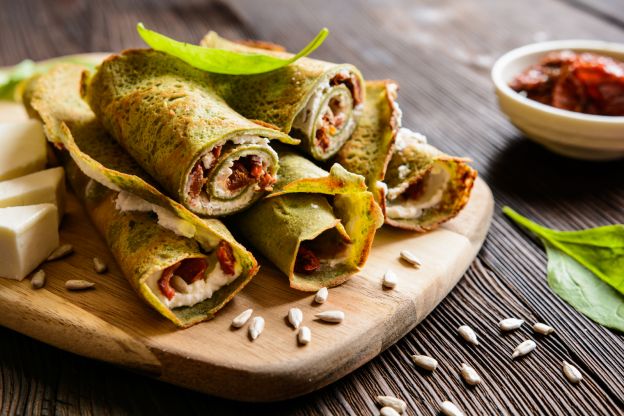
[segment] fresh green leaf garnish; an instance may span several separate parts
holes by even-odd
[[[309,44],[297,54],[289,58],[281,58],[265,54],[229,51],[215,48],[209,48],[177,41],[144,27],[143,23],[137,23],[137,30],[142,39],[154,50],[161,51],[174,56],[194,67],[208,72],[233,75],[246,75],[263,73],[272,71],[293,63],[300,58],[308,55],[323,43],[329,32],[328,28],[323,28]]]
[[[513,220],[576,261],[589,270],[620,293],[624,293],[624,225],[620,224],[612,225],[577,231],[559,231],[550,229],[537,224],[524,217],[508,207],[503,207],[503,212]]]
[[[8,70],[0,72],[0,100],[14,100],[14,93],[15,89],[20,82],[35,74],[36,70],[36,64],[30,60],[24,60]]]
[[[45,72],[53,66],[62,62],[69,62],[83,65],[93,69],[93,62],[87,59],[80,59],[80,57],[62,57],[50,60],[43,63],[36,63],[31,60],[24,60],[18,64],[6,70],[0,70],[0,100],[8,100],[10,101],[19,100],[19,97],[16,97],[16,91],[19,87],[20,83],[35,75]]]
[[[572,258],[546,241],[544,241],[548,258],[548,269],[547,282],[551,289],[575,309],[597,323],[609,328],[615,329],[624,332],[624,296],[618,292]]]

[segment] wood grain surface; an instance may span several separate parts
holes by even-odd
[[[196,42],[209,27],[232,37],[260,37],[298,49],[324,25],[333,32],[315,56],[330,60],[353,62],[370,78],[394,78],[401,84],[400,99],[406,126],[425,132],[433,144],[448,152],[472,156],[481,175],[492,187],[498,207],[506,204],[544,224],[566,230],[624,222],[624,162],[596,163],[580,162],[553,155],[522,137],[498,112],[488,71],[496,58],[512,48],[539,40],[582,38],[622,41],[624,34],[624,6],[620,1],[556,0],[319,1],[147,1],[63,1],[0,0],[0,65],[14,64],[25,58],[42,59],[65,54],[141,46],[133,26],[139,21],[179,39]],[[496,212],[486,245],[457,287],[422,324],[363,368],[316,393],[294,400],[268,405],[252,405],[218,399],[171,386],[114,367],[57,350],[6,329],[0,329],[0,410],[9,414],[299,414],[362,415],[378,413],[373,398],[378,394],[394,394],[409,402],[408,414],[429,415],[437,413],[439,402],[451,398],[470,415],[624,414],[624,336],[599,327],[574,311],[549,290],[545,281],[545,257],[542,248]],[[510,362],[510,348],[532,333],[527,329],[501,337],[495,323],[508,315],[555,325],[556,333],[539,341],[538,350],[521,361]],[[408,356],[417,351],[438,357],[441,367],[432,376],[414,369]],[[483,385],[468,389],[459,379],[457,367],[462,360],[471,362],[484,378]],[[454,332],[461,323],[471,324],[484,340],[479,348],[466,348]],[[567,384],[558,367],[562,358],[572,362],[586,375],[579,387]]]

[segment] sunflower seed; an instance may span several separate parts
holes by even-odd
[[[303,315],[302,311],[298,308],[291,308],[288,313],[288,319],[291,325],[296,329],[298,329],[301,324],[303,319]]]
[[[336,310],[329,310],[331,311],[326,311],[318,313],[315,316],[316,318],[326,322],[334,323],[338,323],[342,322],[344,318],[344,314],[342,311]]]
[[[47,261],[52,261],[66,256],[72,253],[73,251],[73,246],[70,244],[63,244],[55,249],[47,258]]]
[[[31,279],[31,287],[34,289],[38,289],[42,288],[45,284],[45,272],[42,268],[32,275]]]
[[[407,408],[406,402],[400,399],[393,396],[380,396],[382,395],[376,397],[377,403],[384,408],[390,408],[398,414],[401,414],[405,412]]]
[[[464,413],[453,403],[449,401],[446,401],[442,402],[440,407],[441,413],[445,415],[446,416],[464,416]]]
[[[301,345],[307,345],[311,340],[311,330],[306,326],[302,326],[299,330],[297,337],[298,341]]]
[[[506,332],[515,330],[522,326],[523,325],[525,321],[521,319],[513,318],[506,318],[508,319],[501,320],[499,323],[499,327],[502,332]]]
[[[65,286],[67,290],[77,291],[78,290],[83,290],[95,287],[95,283],[89,281],[83,280],[68,280],[65,282]]]
[[[529,353],[534,350],[537,346],[535,342],[532,340],[525,340],[525,341],[518,345],[514,350],[512,355],[512,359],[523,356]]]
[[[251,323],[249,327],[249,335],[253,341],[254,340],[257,339],[264,329],[265,323],[264,319],[261,317],[257,316],[253,318]]]
[[[395,273],[392,270],[388,269],[384,274],[382,284],[385,287],[389,289],[393,289],[396,287],[397,283],[397,277]]]
[[[533,325],[533,331],[542,335],[548,335],[554,332],[554,328],[546,324],[542,323],[537,323]]]
[[[176,292],[179,292],[185,294],[189,293],[189,289],[188,285],[184,279],[177,275],[174,275],[171,279],[170,283],[173,288],[174,288]]]
[[[321,304],[325,303],[328,297],[328,289],[325,287],[321,287],[318,291],[315,296],[314,301],[319,304]]]
[[[411,252],[407,250],[402,250],[400,253],[401,260],[402,259],[410,264],[414,267],[416,268],[420,268],[422,264],[418,257]]]
[[[563,360],[562,365],[562,369],[565,376],[571,384],[578,384],[584,378],[578,369],[567,362]]]
[[[462,377],[467,384],[471,385],[476,385],[481,383],[481,378],[474,368],[462,362],[460,370]]]
[[[411,357],[414,363],[419,367],[432,372],[436,370],[438,363],[434,358],[424,355],[412,355]]]
[[[384,407],[380,409],[380,416],[398,416],[401,414],[394,409],[395,408],[390,407]]]
[[[476,334],[472,328],[466,325],[463,325],[458,328],[458,332],[463,339],[467,342],[471,344],[476,346],[479,345],[479,342]]]
[[[253,312],[253,309],[247,309],[241,313],[232,320],[231,326],[235,328],[239,328],[243,326],[250,318]]]
[[[94,269],[96,273],[101,274],[106,272],[108,268],[106,264],[103,260],[98,257],[94,257],[93,260]]]

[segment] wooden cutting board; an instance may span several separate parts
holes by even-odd
[[[377,233],[371,254],[363,270],[342,286],[330,290],[328,301],[322,305],[313,304],[313,294],[290,290],[286,277],[261,259],[262,268],[250,284],[212,320],[184,330],[178,329],[142,302],[127,283],[106,247],[73,195],[68,196],[67,212],[61,225],[61,241],[75,246],[75,253],[67,258],[42,265],[47,277],[46,287],[36,291],[31,288],[28,279],[18,282],[0,278],[0,324],[36,339],[77,354],[131,368],[158,379],[225,398],[248,401],[271,401],[291,398],[313,391],[341,378],[370,360],[404,335],[426,317],[457,283],[480,249],[489,227],[494,205],[490,189],[480,178],[476,183],[469,203],[459,216],[435,231],[421,235],[385,227]],[[246,308],[254,308],[254,315],[263,316],[267,324],[260,337],[252,342],[248,337],[247,326],[234,330],[229,325],[235,316]],[[288,325],[285,317],[290,307],[299,307],[304,313],[304,324],[312,330],[312,342],[306,346],[298,346],[295,331]],[[0,122],[19,121],[26,117],[20,106],[0,101]],[[328,324],[313,320],[315,312],[340,308],[347,316],[341,324]],[[96,290],[69,293],[63,286],[67,279],[84,279],[96,282]],[[398,254],[402,249],[409,249],[418,255],[424,264],[417,270],[399,261]],[[390,267],[398,274],[398,286],[393,290],[384,290],[381,285],[382,274]],[[104,259],[110,267],[106,274],[98,275],[93,270],[92,259],[95,255]]]

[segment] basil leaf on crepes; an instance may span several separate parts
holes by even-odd
[[[309,58],[302,58],[291,64],[272,72],[246,76],[237,76],[213,74],[214,87],[230,106],[246,117],[274,125],[284,132],[301,139],[301,149],[320,162],[330,159],[342,146],[353,132],[365,97],[364,82],[360,71],[351,64],[336,64]],[[242,52],[260,52],[279,57],[287,58],[292,56],[280,46],[260,41],[232,42],[221,37],[214,32],[210,32],[201,40],[201,45],[207,48],[216,48]]]

